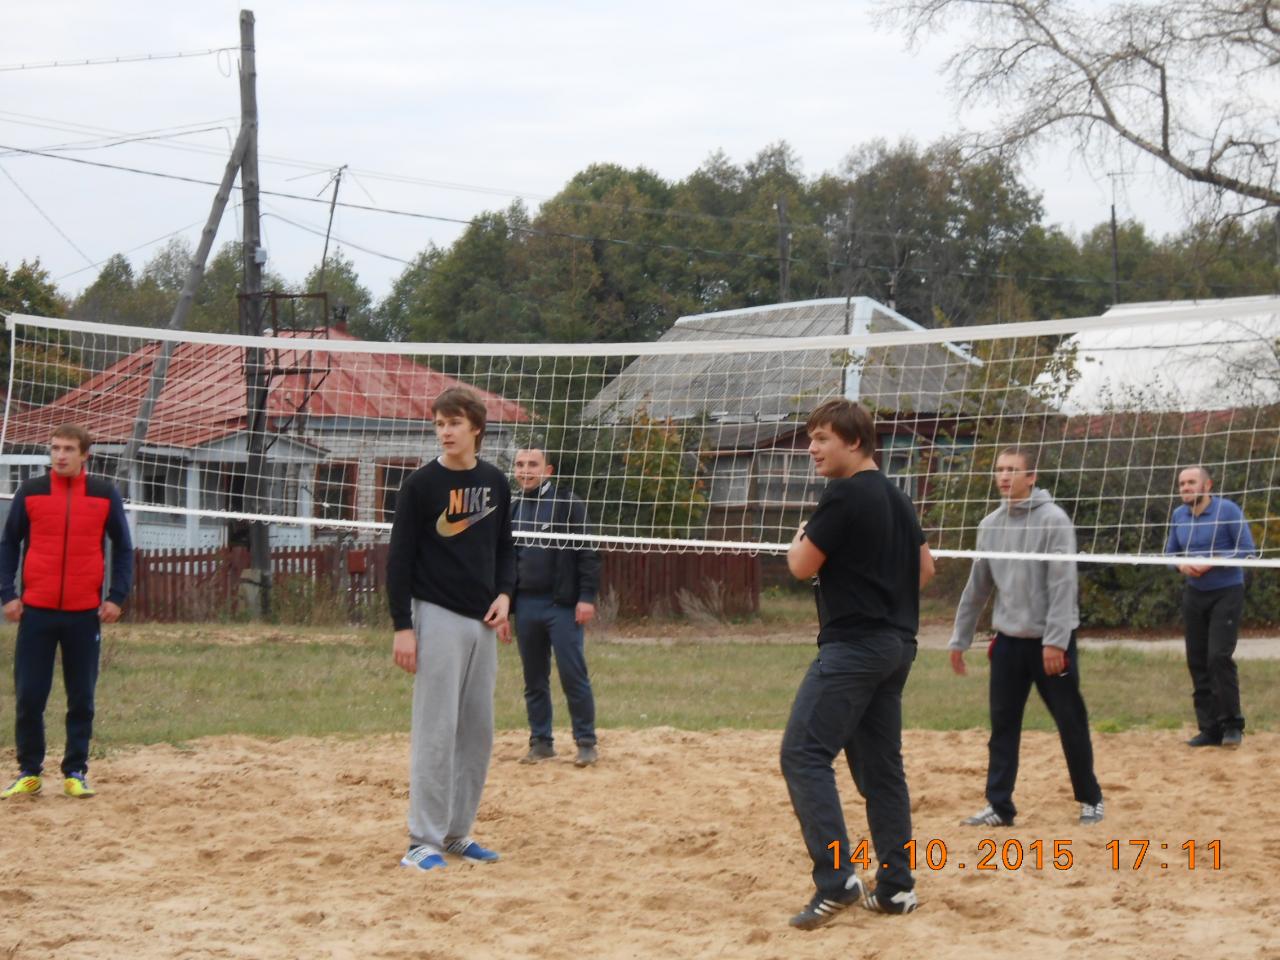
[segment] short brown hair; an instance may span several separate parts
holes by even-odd
[[[1024,465],[1024,471],[1033,474],[1037,472],[1037,457],[1035,451],[1029,448],[1016,446],[1008,446],[1001,450],[997,455],[996,459],[1006,455],[1020,457]]]
[[[69,439],[76,441],[82,454],[88,453],[93,441],[88,430],[77,424],[67,424],[59,425],[52,433],[52,438]]]
[[[483,402],[471,389],[463,387],[451,387],[440,393],[432,404],[433,416],[464,416],[473,428],[478,428],[479,432],[476,438],[476,452],[479,452],[485,432],[487,411]]]
[[[1212,482],[1212,475],[1209,469],[1205,466],[1201,464],[1190,464],[1179,469],[1178,473],[1179,475],[1186,470],[1196,470],[1200,473],[1203,480]]]
[[[856,402],[845,398],[832,398],[822,403],[811,412],[806,424],[806,431],[810,432],[825,425],[848,444],[857,443],[863,454],[874,458],[876,451],[876,437],[874,420],[868,411]]]

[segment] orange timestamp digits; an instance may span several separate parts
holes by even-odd
[[[1020,840],[1010,839],[1000,844],[992,838],[979,840],[974,868],[978,870],[1017,870],[1025,866],[1039,870],[1046,869],[1046,863],[1056,870],[1070,870],[1074,863],[1070,840],[1054,840],[1049,842],[1046,855],[1046,842],[1038,839],[1024,845]],[[952,859],[945,840],[931,839],[922,844],[914,839],[906,842],[903,846],[907,854],[909,870],[916,870],[922,865],[930,870],[941,871]],[[870,869],[871,858],[868,841],[864,839],[856,845],[849,858],[849,864],[861,865],[864,870]],[[833,867],[838,870],[841,865],[841,843],[837,840],[827,846],[833,853]],[[957,868],[964,869],[966,864],[958,863]]]
[[[903,844],[910,870],[914,871],[922,867],[932,871],[940,871],[949,865],[964,870],[971,864],[973,869],[984,871],[1029,869],[1066,871],[1072,869],[1076,862],[1071,839],[1035,840],[1026,843],[1013,837],[1000,842],[989,837],[978,840],[975,856],[966,863],[952,856],[946,842],[940,839],[930,839],[923,842],[913,839]],[[1117,839],[1104,844],[1110,855],[1111,870],[1121,870],[1123,860],[1135,871],[1141,868],[1153,841],[1145,839],[1122,841]],[[1198,858],[1196,840],[1188,840],[1176,848],[1185,852],[1187,870],[1222,868],[1221,841],[1216,839],[1200,845],[1208,854]],[[863,839],[856,844],[846,860],[842,859],[842,843],[838,840],[826,845],[833,855],[833,867],[838,871],[845,862],[869,871],[873,865],[869,840]],[[1160,851],[1170,851],[1170,843],[1156,843]],[[1157,868],[1167,869],[1171,863],[1161,860]],[[1132,854],[1131,864],[1125,854]]]

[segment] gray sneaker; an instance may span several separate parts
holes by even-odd
[[[518,761],[523,764],[535,764],[548,759],[554,758],[556,754],[554,747],[551,743],[539,740],[531,743],[528,753]]]
[[[1100,799],[1097,804],[1092,804],[1082,803],[1079,821],[1080,825],[1093,825],[1101,822],[1104,818],[1104,800]]]
[[[991,805],[988,805],[973,815],[961,821],[961,826],[1014,826],[1013,818],[1007,819],[995,811]]]
[[[585,767],[593,765],[597,762],[598,758],[597,748],[593,745],[579,745],[574,763],[578,767]]]

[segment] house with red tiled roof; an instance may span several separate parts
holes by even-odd
[[[149,418],[145,435],[128,475],[128,492],[139,547],[215,547],[237,537],[236,525],[216,514],[246,512],[246,468],[251,455],[246,362],[260,363],[266,387],[265,422],[262,432],[270,515],[337,522],[332,527],[281,523],[271,525],[274,545],[303,544],[353,530],[351,524],[389,523],[397,490],[406,475],[439,453],[431,426],[434,398],[450,386],[470,385],[405,356],[335,349],[335,345],[360,342],[340,328],[280,332],[279,345],[257,351],[222,342],[174,342],[164,381]],[[129,353],[97,359],[101,369],[50,403],[9,412],[0,494],[12,491],[23,478],[47,468],[47,444],[54,428],[69,421],[87,426],[95,441],[89,468],[96,474],[114,476],[140,416],[164,342],[152,341]],[[518,404],[472,386],[485,402],[488,419],[484,453],[504,467],[511,456],[514,428],[530,418]]]

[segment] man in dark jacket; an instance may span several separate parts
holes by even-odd
[[[19,623],[15,652],[16,738],[19,777],[0,794],[1,799],[40,793],[45,747],[44,709],[51,689],[56,651],[61,646],[67,704],[65,753],[62,763],[65,795],[87,799],[95,794],[86,781],[100,653],[100,623],[117,621],[133,578],[132,544],[121,497],[109,480],[88,476],[85,467],[92,439],[86,430],[73,424],[55,429],[50,445],[51,471],[23,482],[16,493],[0,541],[0,599],[6,619]],[[105,572],[104,535],[113,543],[110,589],[105,603],[101,598]],[[17,593],[14,580],[22,557],[22,596]]]
[[[552,538],[539,539],[542,534],[583,534],[587,524],[585,506],[573,493],[551,484],[552,466],[542,448],[519,449],[513,469],[521,493],[513,505],[513,530],[517,537],[518,572],[514,622],[524,671],[524,693],[531,732],[530,748],[521,763],[535,763],[555,756],[550,688],[550,661],[553,650],[572,721],[572,730],[577,747],[576,766],[584,767],[596,763],[595,705],[584,653],[584,625],[594,617],[601,559],[596,551]]]

